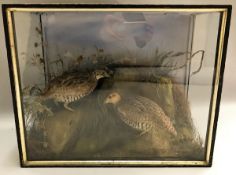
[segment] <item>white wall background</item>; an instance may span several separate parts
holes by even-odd
[[[200,175],[210,175],[233,174],[235,170],[234,165],[236,153],[236,141],[235,137],[236,129],[235,125],[236,123],[236,92],[235,94],[236,86],[236,79],[234,73],[236,73],[236,58],[235,60],[236,52],[236,11],[233,9],[236,8],[236,0],[178,0],[146,0],[145,3],[166,4],[232,4],[233,6],[231,25],[231,29],[229,39],[227,57],[221,106],[218,124],[217,135],[214,154],[213,168],[41,168],[23,169],[19,167],[19,161],[16,138],[15,132],[14,117],[12,109],[11,93],[10,88],[9,77],[6,53],[2,20],[0,20],[0,97],[0,140],[1,138],[0,147],[0,174],[28,174],[32,175],[37,174],[84,174],[88,175],[96,174],[100,175],[117,174],[154,175],[158,174],[173,175],[187,175],[191,174]],[[68,0],[34,0],[29,1],[25,0],[2,0],[1,3],[25,3],[29,2],[34,3],[50,2],[65,3],[81,2],[82,1]],[[119,2],[134,3],[132,0],[119,1]],[[86,0],[87,4],[96,0]],[[136,0],[135,3],[140,2],[145,2],[141,0]],[[105,2],[112,3],[113,1],[106,0]]]

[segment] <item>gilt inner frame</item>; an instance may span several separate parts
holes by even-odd
[[[3,5],[3,11],[4,21],[7,27],[5,28],[7,43],[10,46],[7,51],[8,51],[10,73],[14,107],[16,121],[18,140],[19,152],[20,150],[21,165],[26,167],[31,166],[211,166],[214,144],[218,114],[219,110],[220,96],[222,88],[222,78],[224,70],[228,32],[231,9],[229,6],[196,6],[192,5],[188,6],[174,5],[161,6],[156,5],[150,6],[120,5],[122,6],[108,5],[109,6],[103,5],[64,5],[48,5]],[[13,16],[12,13],[21,11],[22,12],[78,12],[88,11],[95,12],[104,12],[117,11],[115,12],[133,11],[137,12],[141,11],[156,12],[185,12],[196,13],[221,12],[221,18],[217,44],[216,59],[213,82],[212,85],[211,106],[210,106],[208,127],[206,145],[206,153],[204,161],[177,161],[135,160],[101,160],[97,161],[91,160],[51,161],[41,160],[43,161],[31,161],[27,160],[27,156],[23,115],[22,104],[22,96],[20,90],[20,85],[18,65],[16,50],[17,48],[15,40],[15,36]]]

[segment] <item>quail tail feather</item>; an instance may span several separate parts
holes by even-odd
[[[163,111],[163,115],[160,116],[161,119],[163,123],[165,128],[172,134],[175,136],[177,136],[177,132],[172,122],[169,117],[164,114],[164,113]]]

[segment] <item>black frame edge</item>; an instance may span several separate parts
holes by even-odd
[[[12,102],[13,109],[15,121],[16,129],[17,142],[19,154],[20,160],[20,164],[22,168],[24,165],[23,160],[23,156],[21,142],[20,135],[19,120],[18,115],[16,98],[15,85],[14,79],[13,70],[12,56],[10,46],[10,41],[8,24],[7,17],[7,12],[8,6],[7,6],[3,4],[2,7],[3,25],[3,27],[5,35],[5,40],[7,55],[8,64],[10,81],[11,86]]]
[[[229,34],[230,30],[231,19],[232,11],[232,5],[228,5],[227,8],[227,17],[225,31],[224,35],[225,34],[223,42],[222,59],[220,70],[219,84],[218,89],[216,102],[215,119],[213,126],[213,133],[211,142],[212,146],[211,148],[209,160],[209,164],[212,165],[213,161],[213,156],[215,144],[216,137],[217,125],[219,117],[220,107],[222,93],[223,87],[224,74],[226,59],[228,43]],[[219,44],[219,41],[217,41],[217,44]]]
[[[156,7],[163,8],[198,8],[202,9],[207,8],[223,8],[228,9],[233,6],[229,4],[224,5],[216,4],[206,4],[202,5],[196,4],[154,4],[96,4],[76,3],[71,4],[57,3],[50,3],[32,4],[25,3],[23,4],[2,4],[3,7],[8,8],[55,8],[53,7],[60,8],[77,8],[79,7],[84,8],[88,7],[89,8],[158,8]]]
[[[90,167],[97,167],[95,168],[104,167],[140,167],[138,168],[153,167],[164,168],[168,167],[172,168],[177,167],[210,167],[212,166],[214,147],[215,142],[216,134],[217,123],[219,115],[220,105],[221,96],[223,84],[223,78],[225,67],[226,58],[228,41],[230,26],[231,17],[232,9],[232,5],[211,5],[213,4],[205,5],[182,5],[178,4],[164,5],[152,5],[142,4],[138,5],[132,4],[2,4],[3,25],[5,34],[5,40],[7,52],[7,56],[8,62],[9,72],[11,87],[13,106],[15,119],[17,139],[20,159],[20,163],[21,167],[26,168],[52,167],[79,167],[83,168]],[[12,67],[13,67],[12,60],[12,56],[10,46],[9,30],[8,26],[7,17],[7,9],[10,8],[54,8],[52,7],[61,8],[77,8],[79,7],[84,8],[88,7],[89,8],[158,8],[217,8],[223,8],[227,9],[227,17],[225,33],[223,44],[222,62],[221,65],[219,81],[219,87],[217,95],[215,117],[213,128],[213,133],[211,143],[212,141],[212,146],[210,154],[210,158],[208,163],[204,165],[85,165],[27,165],[27,163],[23,161],[23,156],[21,142],[20,137],[19,122],[17,108],[15,88],[14,77]]]

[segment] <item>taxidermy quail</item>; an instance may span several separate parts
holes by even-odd
[[[109,94],[105,100],[104,103],[106,104],[110,103],[114,105],[122,121],[125,123],[129,126],[140,131],[142,131],[141,135],[145,133],[151,132],[152,133],[158,133],[158,130],[163,129],[164,129],[171,134],[175,136],[177,136],[177,134],[176,130],[171,121],[169,117],[167,116],[159,105],[153,101],[145,97],[140,96],[126,97],[122,97],[119,93],[115,92]]]
[[[99,79],[110,76],[107,71],[103,70],[95,70],[95,71],[88,73],[77,72],[64,74],[60,76],[53,79],[49,84],[48,89],[47,87],[42,96],[43,99],[52,99],[57,102],[61,102],[64,103],[64,107],[71,111],[75,111],[67,105],[72,102],[77,101],[93,92],[97,85]]]

